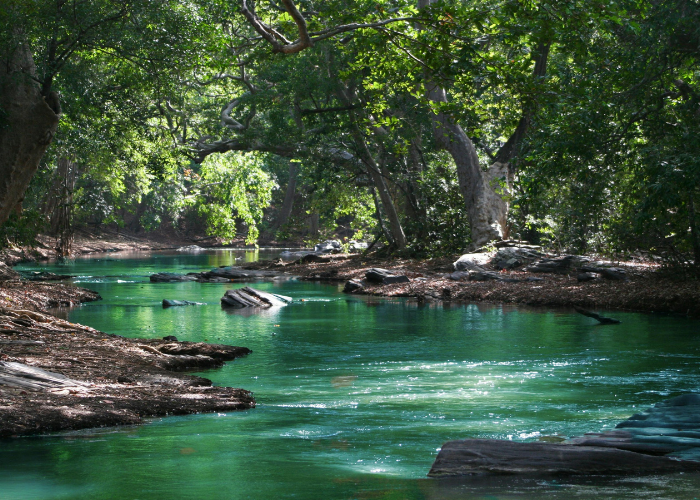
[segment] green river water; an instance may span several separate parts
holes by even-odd
[[[255,288],[294,297],[293,305],[249,315],[222,310],[219,301],[225,290],[244,284],[150,283],[147,276],[157,271],[190,272],[257,258],[262,254],[220,250],[196,254],[166,253],[79,259],[67,265],[19,266],[24,270],[47,270],[74,276],[73,283],[98,291],[105,299],[66,311],[69,319],[107,332],[133,337],[177,336],[181,340],[215,342],[250,347],[254,352],[217,370],[199,373],[218,384],[253,390],[259,406],[249,411],[153,419],[140,426],[81,431],[0,441],[0,499],[378,499],[645,498],[700,499],[700,476],[691,474],[627,479],[528,480],[509,478],[476,481],[434,480],[425,477],[441,445],[448,440],[471,437],[535,440],[548,436],[572,436],[608,428],[659,401],[684,392],[700,391],[700,331],[698,322],[680,317],[613,312],[622,325],[598,326],[594,320],[571,312],[489,305],[419,305],[412,301],[343,295],[338,286],[292,280],[255,283]],[[163,298],[198,301],[202,305],[162,309]]]

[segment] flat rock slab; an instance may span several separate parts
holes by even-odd
[[[561,444],[537,442],[518,442],[482,439],[470,439],[445,443],[428,475],[435,476],[449,476],[483,474],[591,474],[633,475],[693,471],[700,471],[700,394],[686,394],[659,403],[653,407],[618,424],[614,430],[600,433],[591,433],[568,440]]]
[[[189,273],[185,275],[165,272],[152,275],[150,277],[150,282],[179,282],[194,281],[206,283],[241,282],[264,280],[269,280],[281,277],[290,277],[287,273],[278,271],[260,270],[245,270],[239,267],[230,267],[226,266],[209,271],[198,273]]]
[[[504,440],[480,439],[469,439],[447,442],[440,451],[428,475],[434,477],[493,474],[556,475],[631,475],[700,471],[700,462],[678,460],[670,457],[649,455],[611,448],[535,442],[516,442]]]
[[[199,303],[191,301],[183,300],[178,300],[164,299],[162,302],[162,308],[175,307],[193,305],[199,305]]]
[[[150,276],[150,282],[175,282],[196,281],[196,275],[184,275],[180,274],[163,272],[164,273],[157,273]]]
[[[259,307],[262,308],[281,307],[291,303],[293,299],[290,297],[264,292],[248,287],[244,287],[236,290],[227,290],[221,300],[222,306],[227,306],[237,308]]]

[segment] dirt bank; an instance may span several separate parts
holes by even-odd
[[[554,307],[581,307],[591,309],[616,309],[646,312],[676,313],[700,318],[700,281],[686,277],[672,276],[660,271],[659,267],[646,263],[616,263],[616,267],[624,269],[628,278],[625,282],[600,279],[589,282],[579,282],[575,272],[569,275],[515,271],[500,272],[502,277],[520,281],[515,282],[493,281],[456,281],[446,276],[455,271],[453,264],[457,257],[441,259],[418,260],[410,259],[374,259],[360,256],[334,255],[319,261],[303,263],[261,262],[246,267],[261,269],[276,269],[300,276],[304,279],[343,283],[351,279],[359,281],[363,279],[367,270],[376,266],[408,276],[411,282],[387,285],[365,283],[364,289],[353,293],[392,297],[411,297],[424,302],[438,301],[464,303],[475,302],[507,303]],[[543,281],[525,281],[529,278],[541,278]]]
[[[0,282],[0,295],[3,299],[0,309],[0,437],[6,437],[64,430],[138,423],[145,417],[247,409],[256,406],[252,394],[245,390],[225,387],[213,387],[210,380],[181,373],[187,370],[202,370],[220,367],[225,362],[250,353],[247,348],[212,344],[124,338],[103,333],[88,327],[71,323],[37,311],[56,305],[96,299],[94,292],[65,285],[23,282]]]

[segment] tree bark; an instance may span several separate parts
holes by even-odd
[[[482,171],[475,147],[460,125],[456,123],[452,117],[443,112],[429,113],[437,144],[450,153],[455,163],[460,191],[464,200],[471,232],[472,245],[478,247],[494,240],[500,240],[508,236],[506,220],[508,205],[496,191],[498,187],[497,179],[503,169],[500,164],[491,175]],[[431,80],[431,75],[426,75],[426,94],[430,101],[441,103],[448,102],[445,90]],[[435,0],[418,0],[418,8],[422,9],[430,5]]]
[[[40,86],[31,78],[36,76],[36,68],[30,51],[26,44],[20,44],[0,61],[0,224],[5,222],[18,204],[23,200],[25,191],[34,175],[45,152],[55,135],[59,119],[60,109],[57,96],[53,91],[46,96],[41,95]]]
[[[393,240],[399,250],[406,248],[406,239],[397,210],[379,166],[372,156],[357,123],[353,123],[351,131],[354,140],[358,149],[358,155],[362,161],[366,166],[372,180],[377,191],[389,223],[390,232]]]

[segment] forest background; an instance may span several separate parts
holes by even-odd
[[[417,256],[448,255],[504,238],[520,239],[573,253],[593,252],[618,256],[643,251],[677,263],[700,263],[700,230],[696,208],[700,199],[700,2],[696,0],[559,0],[408,1],[398,0],[163,1],[133,0],[5,0],[0,7],[0,218],[3,244],[29,244],[39,231],[56,236],[60,253],[68,255],[75,227],[122,227],[135,234],[157,231],[230,240],[308,243],[331,237],[382,241],[390,251]]]

